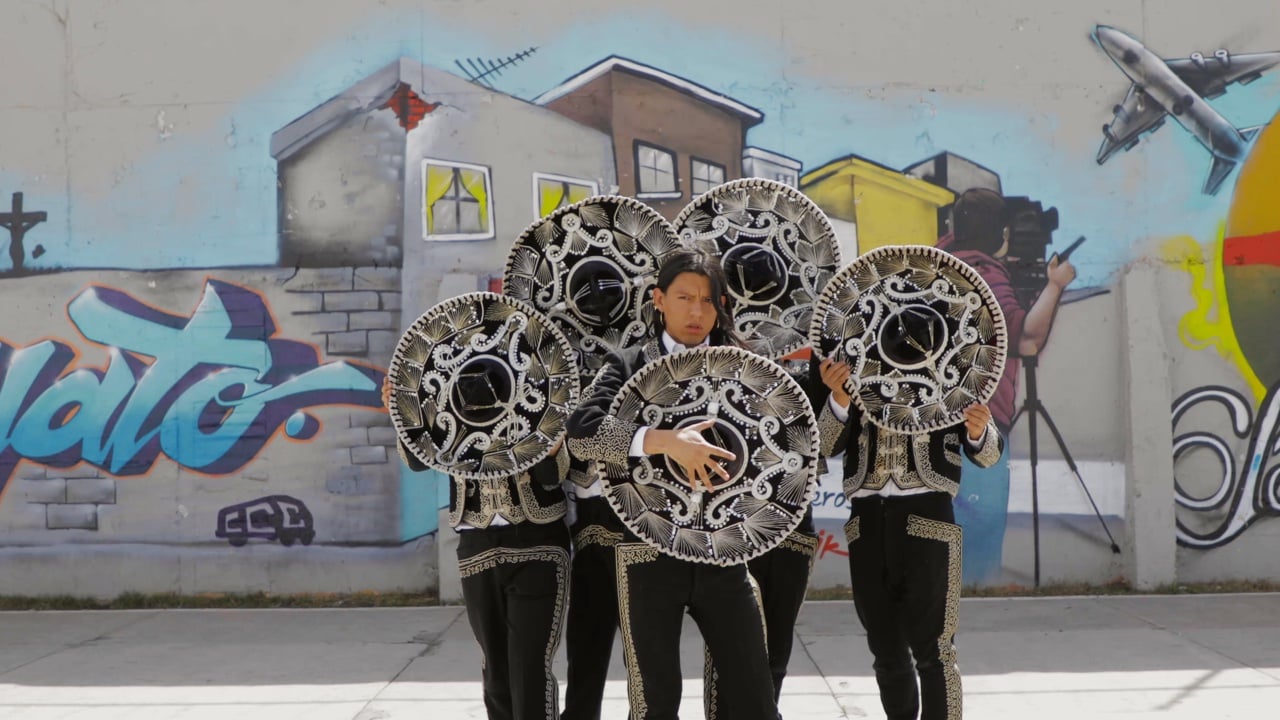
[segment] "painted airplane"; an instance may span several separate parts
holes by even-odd
[[[1162,60],[1129,34],[1108,26],[1098,25],[1093,35],[1095,41],[1125,75],[1133,81],[1123,101],[1114,107],[1113,121],[1103,126],[1104,139],[1096,161],[1101,165],[1116,152],[1133,148],[1142,134],[1158,129],[1170,114],[1212,154],[1213,162],[1202,192],[1214,195],[1236,165],[1244,159],[1248,144],[1261,128],[1237,129],[1205,101],[1225,93],[1227,85],[1237,82],[1247,84],[1280,62],[1280,52],[1233,55],[1221,49],[1208,58],[1197,52],[1184,59]]]

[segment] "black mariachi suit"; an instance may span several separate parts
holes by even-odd
[[[883,707],[889,720],[941,720],[953,720],[962,717],[962,691],[953,638],[957,629],[961,581],[962,533],[953,516],[952,499],[959,488],[962,451],[983,468],[997,461],[1004,441],[990,422],[978,448],[969,443],[964,423],[916,436],[884,431],[867,420],[855,404],[850,405],[848,423],[840,423],[826,401],[818,420],[824,456],[844,452],[844,491],[850,502],[852,516],[845,527],[855,608],[866,633]],[[888,494],[856,495],[861,489],[881,490],[891,483],[904,490],[924,490],[916,494]]]
[[[734,720],[775,720],[776,711],[760,613],[745,564],[723,567],[681,560],[659,552],[629,533],[616,549],[619,612],[628,676],[628,694],[631,720],[677,720],[682,681],[679,663],[679,641],[685,609],[698,625],[710,653],[717,657],[720,694],[733,694],[742,703],[742,711]],[[661,342],[655,338],[624,354],[612,353],[569,420],[569,448],[575,457],[594,460],[626,458],[638,427],[608,414],[609,406],[625,382],[643,366],[664,354]]]
[[[565,706],[560,720],[600,720],[602,701],[616,633],[619,625],[615,549],[628,532],[603,496],[579,495],[576,504],[576,517],[570,529],[573,542],[572,570],[570,580],[571,594],[565,636],[567,664]],[[595,480],[594,464],[573,458],[569,469],[570,491],[585,493]]]
[[[748,563],[749,571],[757,587],[764,620],[770,669],[773,682],[775,703],[779,700],[793,647],[795,624],[804,601],[817,550],[818,541],[811,507],[796,529],[778,546]],[[728,720],[739,716],[737,697],[719,693],[713,659],[708,656],[704,699],[707,720]],[[817,361],[810,361],[806,369],[788,371],[804,390],[813,407],[820,407],[822,386]],[[826,473],[825,459],[819,458],[819,474]]]
[[[559,644],[569,589],[569,536],[563,520],[567,504],[560,484],[568,468],[568,453],[562,448],[555,457],[545,458],[527,472],[514,476],[489,480],[450,479],[450,527],[471,526],[460,530],[457,554],[464,601],[472,631],[482,650],[484,700],[489,720],[557,720],[560,690],[551,665]],[[400,455],[413,470],[425,467],[400,446]],[[510,524],[492,525],[499,514]]]
[[[796,529],[775,548],[748,562],[749,572],[758,592],[767,644],[767,649],[775,703],[779,700],[794,642],[795,623],[805,598],[817,548],[817,538],[810,510]],[[721,693],[715,664],[708,651],[706,669],[704,703],[707,720],[730,720],[741,716],[737,695]]]

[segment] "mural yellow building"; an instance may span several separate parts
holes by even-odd
[[[935,245],[940,234],[938,210],[953,203],[956,195],[949,190],[855,156],[848,156],[833,161],[802,176],[799,189],[835,220],[856,224],[858,254],[884,245],[899,244]]]

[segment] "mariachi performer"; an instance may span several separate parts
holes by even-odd
[[[651,207],[625,196],[595,196],[559,209],[530,225],[513,244],[504,273],[504,294],[527,302],[542,312],[565,333],[575,351],[584,386],[595,377],[609,352],[624,352],[639,345],[650,336],[641,312],[663,258],[680,247],[670,224]],[[565,637],[567,664],[565,705],[561,720],[598,720],[618,625],[618,605],[614,550],[627,530],[602,496],[602,486],[590,461],[571,457],[567,484],[573,545],[570,600]]]
[[[817,440],[814,416],[802,389],[775,364],[738,347],[723,272],[715,256],[683,248],[665,257],[652,296],[653,336],[638,348],[610,355],[569,420],[569,447],[575,456],[595,460],[607,501],[627,527],[627,536],[616,550],[618,599],[628,677],[628,696],[632,720],[675,720],[681,697],[679,638],[685,611],[695,620],[712,655],[716,658],[720,696],[731,694],[741,703],[738,720],[774,720],[776,707],[759,609],[745,563],[780,543],[799,523],[816,490]]]
[[[399,340],[388,375],[388,405],[398,438],[400,455],[412,469],[434,468],[450,475],[449,524],[459,532],[457,554],[467,617],[482,652],[483,697],[490,720],[557,720],[560,690],[551,666],[559,642],[569,591],[569,536],[563,520],[567,506],[561,484],[567,472],[568,454],[561,449],[567,416],[578,403],[579,373],[567,339],[546,317],[525,303],[494,293],[472,293],[445,300],[422,315]]]
[[[955,646],[962,575],[962,533],[954,518],[952,500],[959,488],[962,453],[982,468],[997,461],[1003,444],[986,404],[1000,379],[1007,353],[1007,331],[996,297],[975,270],[944,251],[924,246],[887,246],[863,254],[829,282],[814,311],[810,340],[822,359],[820,373],[830,393],[819,417],[823,455],[844,454],[844,490],[852,512],[846,530],[854,605],[867,638],[883,708],[889,720],[951,720],[962,716],[962,691]]]
[[[750,177],[720,185],[700,196],[683,209],[674,222],[683,244],[719,255],[727,280],[736,332],[743,337],[748,348],[772,360],[801,368],[793,373],[817,408],[826,393],[814,364],[803,359],[787,361],[806,350],[813,306],[828,280],[841,268],[835,232],[822,210],[808,198],[784,183]],[[779,700],[793,646],[795,624],[805,597],[818,545],[811,508],[798,526],[778,547],[750,561],[749,571],[758,588],[765,625],[775,700]],[[707,708],[717,695],[720,718],[736,718],[736,696],[718,692],[714,658],[708,658],[705,682]],[[825,473],[825,463],[820,461],[819,474]]]

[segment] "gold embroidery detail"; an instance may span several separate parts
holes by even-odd
[[[962,462],[961,451],[961,433],[955,432],[947,432],[943,438],[943,456],[947,461],[956,466],[960,466]]]
[[[604,547],[613,547],[619,544],[625,536],[621,533],[612,531],[603,526],[593,524],[584,528],[574,536],[573,541],[575,549],[594,544]]]
[[[462,478],[450,475],[450,479],[453,484],[455,500],[453,504],[450,508],[448,520],[450,527],[456,527],[461,523],[465,509],[467,485],[466,480]]]
[[[983,444],[972,456],[975,464],[982,468],[991,467],[999,460],[1001,453],[999,432],[992,421],[988,423]]]
[[[860,516],[853,515],[843,527],[847,545],[851,546],[853,542],[860,538]]]
[[[945,542],[948,548],[947,589],[942,633],[938,639],[939,653],[946,691],[947,713],[947,720],[959,720],[962,716],[962,689],[954,638],[958,628],[959,608],[962,580],[962,528],[957,525],[908,514],[906,532],[911,536]]]
[[[474,496],[478,494],[480,506],[478,510],[467,510],[465,497],[461,503],[461,521],[468,523],[477,528],[487,528],[495,517],[500,514],[512,524],[518,524],[526,519],[524,510],[512,499],[509,484],[510,478],[506,477],[486,478],[465,480],[468,495]]]
[[[960,475],[959,454],[954,454],[955,459],[950,476],[945,472],[941,472],[933,467],[930,453],[932,438],[931,434],[927,433],[916,436],[913,441],[913,451],[914,459],[924,485],[938,491],[945,492],[954,497],[959,489],[958,479]],[[950,462],[952,454],[945,450],[946,445],[953,444],[958,447],[959,439],[957,433],[946,433],[941,440],[944,448],[944,457]]]
[[[843,481],[842,486],[847,499],[852,499],[854,495],[865,484],[868,467],[868,431],[864,428],[863,432],[860,432],[857,441],[857,460],[854,472],[850,474],[846,465],[846,476]],[[847,451],[844,462],[848,463],[849,456]]]
[[[647,704],[644,697],[643,681],[637,666],[635,646],[631,628],[630,611],[629,581],[627,573],[630,565],[655,561],[658,557],[658,550],[644,543],[622,543],[616,546],[616,577],[618,597],[619,617],[623,641],[624,661],[628,677],[628,698],[630,710],[630,720],[644,720],[647,713]]]
[[[562,519],[567,511],[567,499],[563,497],[547,507],[541,504],[532,489],[532,474],[526,471],[514,477],[498,477],[468,480],[454,477],[456,505],[450,508],[449,521],[452,528],[464,521],[477,528],[488,528],[496,516],[501,515],[512,524],[518,524],[527,520],[535,524],[547,524]],[[466,506],[468,496],[474,497],[478,494],[480,506],[478,510],[469,510]],[[516,497],[511,496],[513,484]]]
[[[717,720],[718,712],[718,673],[714,665],[709,649],[704,645],[704,712],[706,720]]]
[[[829,400],[822,403],[823,407],[818,416],[818,424],[821,455],[825,457],[838,454],[837,446],[839,439],[846,428],[847,423],[841,421],[834,415]]]
[[[640,425],[622,420],[612,415],[607,415],[600,423],[594,435],[589,438],[570,440],[570,452],[581,459],[620,462],[624,462],[628,456],[631,444]]]
[[[556,570],[556,596],[550,635],[544,657],[544,674],[548,681],[545,690],[547,718],[558,718],[559,689],[552,668],[554,657],[558,649],[567,606],[569,554],[563,547],[549,545],[524,548],[493,548],[459,562],[459,578],[466,578],[492,569],[501,564],[515,564],[538,561],[548,561],[554,563]],[[482,656],[482,668],[485,661]]]
[[[783,540],[779,547],[784,548],[802,554],[811,559],[816,555],[818,543],[817,538],[798,531],[794,531]]]
[[[908,458],[909,443],[917,442],[922,437],[927,441],[928,435],[909,436],[905,434],[884,430],[877,430],[874,465],[872,471],[862,484],[865,489],[880,490],[891,482],[898,488],[906,490],[921,487],[925,485],[918,474],[913,470]]]
[[[657,338],[651,338],[642,345],[642,353],[645,359],[646,363],[655,361],[663,356],[663,350]]]
[[[562,492],[559,500],[551,505],[547,506],[541,505],[532,488],[531,475],[523,472],[516,480],[516,486],[519,497],[520,506],[529,521],[535,524],[547,524],[562,519],[567,511],[567,501]]]

